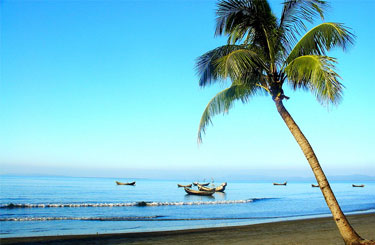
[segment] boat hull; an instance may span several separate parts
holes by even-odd
[[[285,183],[273,183],[273,185],[280,186],[286,186],[287,184],[287,182],[283,182]]]
[[[222,185],[220,186],[215,188],[215,191],[218,192],[224,192],[226,187],[226,185]]]
[[[217,187],[211,188],[199,185],[198,184],[198,189],[202,191],[211,191],[220,192],[224,192],[227,185],[226,181],[225,183],[224,183]]]
[[[136,184],[135,180],[134,182],[129,182],[125,183],[117,181],[115,181],[117,185],[130,185],[134,186]]]
[[[215,191],[216,188],[211,188],[199,185],[198,184],[198,189],[201,191]]]
[[[354,185],[353,183],[352,187],[364,187],[366,185]]]
[[[190,187],[188,188],[192,187],[192,184],[188,185],[185,185],[177,184],[178,187]]]
[[[187,194],[192,195],[208,196],[212,196],[215,192],[214,190],[212,191],[201,191],[193,190],[189,188],[185,187],[184,189]]]

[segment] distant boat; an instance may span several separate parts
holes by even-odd
[[[319,187],[319,185],[311,184],[312,187]]]
[[[364,187],[365,185],[364,184],[360,185],[358,185],[352,184],[352,187]]]
[[[192,184],[186,185],[177,184],[178,187],[190,187],[188,188],[192,187]]]
[[[196,186],[200,185],[201,186],[207,186],[211,183],[203,183],[193,182],[193,185]]]
[[[281,185],[286,186],[287,185],[287,181],[283,183],[273,183],[273,185]]]
[[[215,190],[211,191],[199,191],[195,190],[185,187],[184,186],[184,190],[185,190],[187,194],[195,195],[208,196],[212,196],[215,192]]]
[[[124,182],[115,181],[117,185],[130,185],[134,186],[136,182],[135,181],[131,182],[123,183]]]

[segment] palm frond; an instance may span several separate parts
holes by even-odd
[[[257,43],[261,44],[265,42],[264,29],[269,31],[277,27],[276,17],[272,13],[269,3],[265,0],[221,0],[218,4],[216,24],[216,30],[215,35],[229,35],[229,40],[233,45],[233,41],[237,41],[245,37],[252,37],[253,43]]]
[[[298,57],[289,63],[285,70],[289,84],[295,89],[299,88],[308,89],[315,94],[317,98],[322,104],[337,103],[340,101],[342,95],[343,85],[337,80],[341,77],[335,72],[335,63],[337,63],[335,59],[331,57],[316,55],[307,55]]]
[[[316,17],[320,16],[323,21],[324,17],[324,11],[327,6],[327,2],[320,0],[285,0],[283,4],[283,9],[282,14],[280,20],[280,28],[284,29],[285,35],[284,33],[285,40],[283,40],[284,44],[293,43],[297,40],[297,36],[301,34],[301,31],[306,31],[305,21],[312,23]]]
[[[248,32],[244,32],[241,28],[237,27],[233,29],[232,32],[228,34],[228,39],[227,41],[228,45],[233,44],[239,43],[241,40],[245,39],[243,43],[246,44],[247,44],[251,43],[252,35],[252,34]]]
[[[199,126],[198,133],[198,143],[202,142],[202,132],[205,133],[206,131],[206,126],[211,123],[212,124],[211,118],[216,115],[222,113],[227,113],[229,109],[233,108],[233,105],[236,100],[240,100],[244,103],[248,102],[249,98],[257,92],[257,90],[262,89],[254,84],[251,87],[247,84],[239,83],[233,83],[229,88],[225,89],[217,94],[217,95],[213,97],[206,107],[202,115]]]
[[[249,14],[252,8],[252,1],[236,0],[223,0],[218,3],[218,8],[216,12],[217,17],[216,20],[216,30],[215,35],[219,35],[231,33],[236,27],[239,32],[238,25],[242,25],[243,20],[244,22],[244,17]],[[250,18],[250,16],[247,17]]]
[[[232,52],[220,58],[215,61],[216,67],[215,73],[222,79],[230,78],[233,80],[244,78],[245,70],[248,74],[248,72],[260,74],[266,68],[264,64],[260,58],[257,53],[249,49],[239,49]]]
[[[299,56],[312,54],[321,55],[325,55],[327,51],[335,47],[341,47],[344,51],[350,45],[354,43],[354,35],[343,24],[337,23],[323,23],[315,27],[305,34],[295,46],[290,53],[286,60],[287,64]]]
[[[218,64],[216,61],[221,58],[237,50],[243,49],[245,47],[242,45],[225,45],[212,50],[204,54],[197,58],[196,63],[196,68],[198,76],[200,77],[199,82],[199,86],[203,86],[203,87],[211,84],[219,79],[219,75],[217,72],[217,68]]]

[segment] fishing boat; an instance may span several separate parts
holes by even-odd
[[[187,194],[195,195],[208,196],[212,196],[215,192],[215,190],[211,191],[199,191],[195,190],[185,187],[184,186],[184,190],[185,190]]]
[[[207,186],[211,183],[205,183],[193,182],[193,185],[196,186],[200,185],[201,186]]]
[[[227,185],[227,182],[224,182],[224,183],[217,187],[215,189],[216,192],[224,192]]]
[[[286,186],[287,185],[287,181],[283,183],[273,183],[273,185],[279,185],[282,186],[280,185]]]
[[[135,181],[131,182],[123,183],[124,182],[115,181],[117,185],[130,185],[134,186],[136,182]]]
[[[215,187],[211,188],[204,186],[198,185],[198,190],[203,191],[214,191],[217,189]]]
[[[192,186],[192,184],[186,185],[177,184],[178,187],[187,187],[191,188]]]
[[[319,187],[319,185],[311,184],[312,187]]]
[[[221,186],[211,188],[199,185],[198,184],[198,189],[202,191],[210,191],[215,190],[215,192],[224,192],[227,185],[227,183],[225,182],[220,185]]]
[[[364,187],[365,185],[364,184],[360,185],[358,185],[352,184],[352,187]]]

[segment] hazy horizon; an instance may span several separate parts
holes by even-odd
[[[11,167],[8,168],[8,172],[0,171],[0,176],[9,176],[54,177],[77,177],[100,178],[136,179],[157,179],[174,180],[197,181],[209,181],[213,180],[226,181],[245,181],[249,180],[256,181],[283,181],[287,180],[292,181],[315,181],[313,173],[308,169],[298,171],[285,169],[270,170],[262,169],[219,169],[213,170],[206,167],[198,170],[186,169],[138,169],[134,168],[130,169],[110,169],[106,168],[98,169],[76,169],[48,168],[43,171],[30,169],[26,171],[21,171],[15,166],[13,172]],[[375,175],[368,173],[355,173],[347,174],[345,170],[340,173],[334,170],[326,170],[326,175],[329,180],[368,181],[375,181]]]

